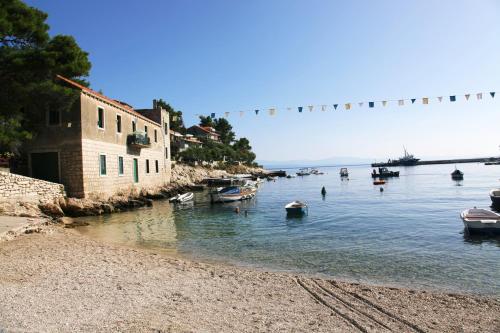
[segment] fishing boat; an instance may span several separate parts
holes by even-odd
[[[451,178],[454,180],[462,180],[464,175],[465,174],[461,171],[457,169],[455,169],[451,174]]]
[[[293,201],[285,206],[286,211],[288,215],[303,215],[307,213],[308,209],[307,205],[305,203],[298,201]]]
[[[473,209],[468,209],[462,212],[461,215],[464,225],[467,231],[471,233],[480,232],[487,232],[500,233],[500,214],[494,212],[489,210],[484,209],[472,208]]]
[[[292,178],[296,178],[296,176],[294,175],[288,175],[285,177],[289,179]]]
[[[300,171],[296,173],[298,177],[299,176],[306,176],[311,174],[308,168],[302,168],[298,170]]]
[[[188,192],[183,194],[178,194],[175,196],[169,199],[170,202],[175,202],[180,203],[189,201],[193,199],[194,195],[192,192]]]
[[[413,154],[409,154],[404,146],[403,145],[404,152],[404,156],[397,159],[390,159],[385,163],[372,163],[371,166],[373,167],[377,167],[381,165],[392,166],[413,166],[417,165],[420,160],[421,159],[415,158]]]
[[[373,181],[373,185],[382,185],[386,184],[386,181],[382,179],[378,179],[380,180],[375,180]]]
[[[317,169],[313,168],[312,170],[311,168],[310,174],[315,175],[321,175],[325,174]]]
[[[340,176],[343,177],[348,177],[349,173],[348,175],[348,169],[346,168],[341,168],[340,171]]]
[[[214,192],[210,194],[212,202],[222,202],[220,203],[238,201],[250,199],[254,197],[256,193],[256,188],[252,186],[231,186],[229,187],[225,187]]]
[[[377,172],[374,168],[371,175],[372,177],[373,178],[384,178],[395,177],[399,177],[399,171],[393,171],[389,170],[385,167],[379,167],[378,170],[378,174]]]
[[[493,206],[500,207],[500,189],[494,189],[490,191],[489,195],[492,202]]]

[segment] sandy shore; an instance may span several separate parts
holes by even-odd
[[[259,332],[263,331],[300,332],[428,332],[500,332],[500,301],[496,299],[346,283],[281,273],[271,273],[215,264],[198,263],[172,257],[159,250],[146,250],[101,243],[77,234],[73,231],[53,226],[49,233],[24,235],[9,241],[0,242],[0,331],[45,332],[108,331],[159,332]]]

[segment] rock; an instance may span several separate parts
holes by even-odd
[[[74,222],[73,218],[69,217],[68,217],[64,216],[66,217],[61,217],[57,219],[57,222],[62,224],[66,226],[67,225],[73,224]]]
[[[65,205],[63,208],[66,215],[73,216],[82,216],[83,211],[84,207],[83,203],[79,200],[74,198],[68,198],[65,203]]]
[[[101,207],[102,211],[106,214],[110,214],[114,211],[114,207],[112,205],[108,203],[105,203],[101,205]]]
[[[51,217],[57,218],[60,217],[64,216],[64,213],[60,206],[56,204],[52,203],[45,203],[39,205],[40,210],[45,214]]]
[[[61,217],[63,218],[59,218],[58,221],[59,222],[63,224],[65,228],[73,228],[81,226],[85,226],[90,225],[86,222],[81,220],[75,219],[68,217]]]
[[[145,205],[149,207],[153,206],[153,200],[151,199],[146,199],[148,198],[144,199],[145,204],[147,204]]]
[[[133,208],[142,207],[146,204],[143,202],[138,200],[132,199],[131,198],[128,202],[130,208]]]

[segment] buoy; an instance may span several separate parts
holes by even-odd
[[[382,187],[380,187],[380,192],[383,192],[384,190],[384,188]]]
[[[326,190],[324,186],[323,186],[321,190],[321,193],[324,197],[326,194]]]
[[[240,211],[239,207],[236,207],[234,211],[235,211],[235,213],[239,214],[240,212]]]

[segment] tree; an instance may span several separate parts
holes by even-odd
[[[182,134],[186,134],[186,129],[183,120],[182,115],[182,111],[177,111],[172,107],[167,102],[162,99],[157,100],[157,105],[166,110],[170,115],[170,129],[174,131],[178,132]]]
[[[232,127],[228,121],[224,118],[219,118],[214,120],[214,127],[217,132],[219,132],[221,141],[225,144],[229,145],[230,144],[234,141],[235,137],[235,133],[232,131]]]
[[[88,76],[91,67],[87,53],[80,49],[73,37],[69,36],[58,35],[51,38],[48,33],[49,27],[46,23],[47,14],[37,9],[28,6],[19,0],[0,0],[0,76],[2,80],[0,87],[0,152],[17,152],[23,141],[28,140],[36,136],[35,125],[41,121],[48,110],[57,108],[61,111],[68,111],[77,99],[77,95],[72,89],[63,87],[56,82],[56,75],[59,74],[83,84],[88,85],[84,78]]]
[[[215,124],[214,123],[211,117],[199,116],[200,122],[199,121],[199,126],[206,127],[214,127]]]

